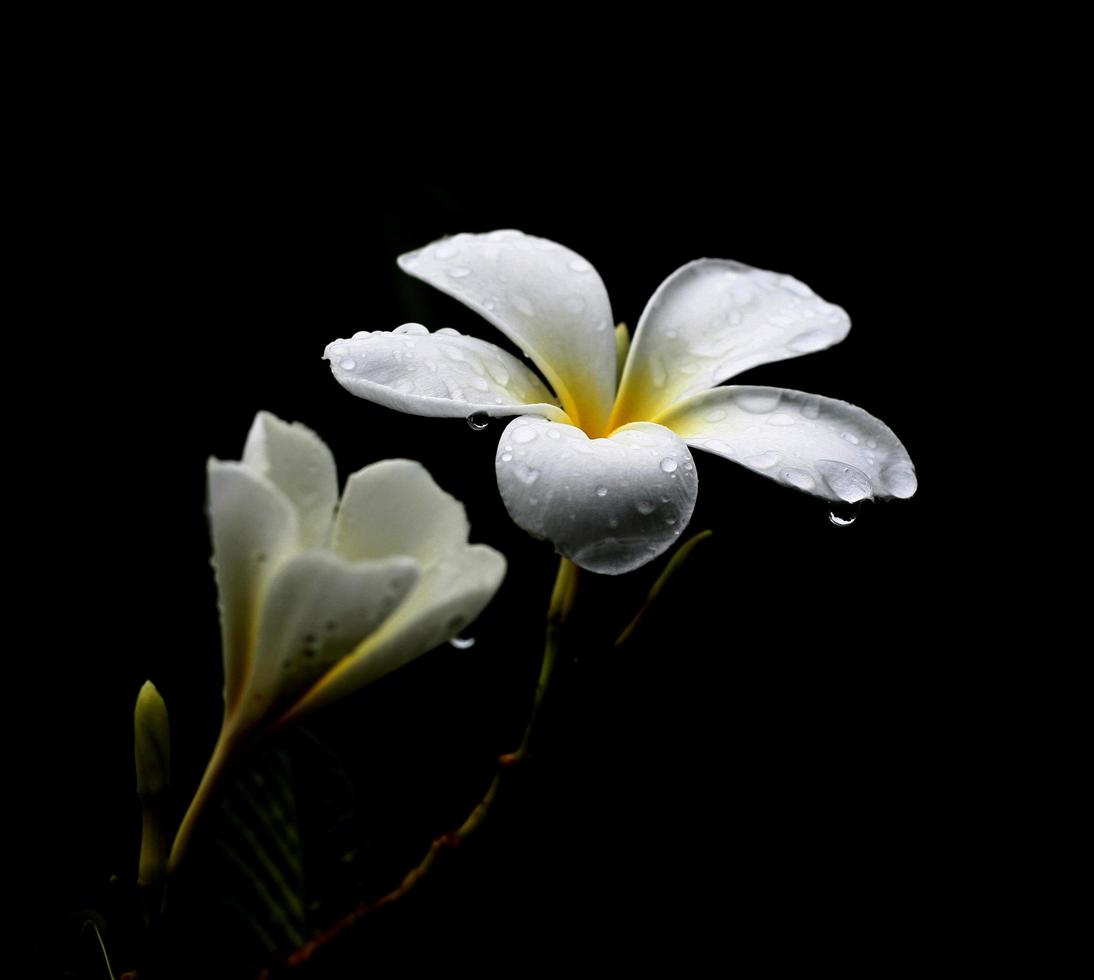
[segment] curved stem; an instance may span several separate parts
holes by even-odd
[[[167,871],[169,875],[175,871],[186,849],[200,814],[207,803],[220,776],[236,754],[226,730],[222,728],[212,755],[196,792],[185,814],[174,839],[167,865]]]
[[[630,622],[615,641],[615,648],[623,646],[633,635],[669,580],[678,572],[694,548],[714,532],[708,529],[697,533],[677,549],[650,589],[643,604]]]
[[[557,660],[561,631],[569,617],[576,593],[578,568],[566,558],[562,557],[548,609],[545,644],[530,715],[519,744],[514,750],[497,757],[498,769],[485,793],[458,828],[435,839],[420,862],[405,875],[397,887],[373,901],[361,903],[331,927],[292,953],[282,965],[291,968],[304,963],[320,948],[372,913],[403,898],[425,877],[443,851],[456,848],[472,834],[485,820],[495,800],[505,773],[527,758],[535,725]],[[270,976],[270,971],[263,971],[259,980]]]

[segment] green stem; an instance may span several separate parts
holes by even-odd
[[[229,738],[226,729],[222,729],[215,748],[196,792],[177,831],[168,861],[167,870],[169,875],[174,873],[185,852],[201,812],[209,800],[220,776],[236,755],[236,748],[230,745],[233,740]]]
[[[643,604],[631,621],[618,637],[614,644],[617,649],[622,646],[630,639],[641,623],[667,583],[680,569],[696,545],[712,535],[712,530],[705,530],[696,534],[678,548],[662,572],[651,587]]]
[[[371,902],[363,902],[327,930],[292,953],[285,962],[286,967],[295,967],[307,961],[314,952],[375,911],[402,899],[425,877],[443,851],[456,848],[476,831],[486,819],[495,800],[505,774],[527,758],[533,733],[557,660],[561,634],[570,614],[576,593],[578,568],[565,557],[560,563],[548,610],[544,650],[530,715],[517,748],[497,758],[498,769],[485,793],[458,828],[435,839],[420,862],[406,874],[396,888]],[[269,976],[268,970],[262,972],[260,979]]]

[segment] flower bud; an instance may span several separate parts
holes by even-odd
[[[164,701],[151,681],[146,681],[138,695],[134,717],[135,751],[137,790],[142,806],[142,838],[138,877],[139,884],[146,887],[155,883],[161,876],[166,860],[167,842],[164,830],[164,801],[170,782],[170,739],[168,715]]]

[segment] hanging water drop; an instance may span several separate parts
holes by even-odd
[[[469,427],[474,431],[481,431],[486,429],[490,423],[490,416],[485,412],[477,412],[467,417],[466,421]]]
[[[858,516],[861,504],[858,503],[847,505],[841,505],[833,506],[829,512],[829,519],[832,524],[838,526],[848,526],[854,523]]]
[[[472,637],[454,637],[448,641],[450,646],[458,650],[465,650],[469,649],[475,645],[476,639]]]

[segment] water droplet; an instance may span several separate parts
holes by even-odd
[[[453,328],[445,327],[435,331],[435,336],[454,336],[458,337],[462,336],[458,331]]]
[[[644,516],[651,514],[657,506],[652,502],[641,497],[635,504],[638,513]]]
[[[485,299],[482,304],[484,309],[488,311],[493,311],[496,305],[494,301],[490,299]]]
[[[458,254],[459,248],[450,242],[446,242],[438,247],[435,251],[434,255],[439,260],[446,260],[451,258]]]
[[[849,431],[841,432],[841,438],[853,445],[858,445],[860,441],[856,435]]]
[[[548,437],[552,439],[557,440],[561,437],[558,429],[554,427],[550,427],[547,433]]]
[[[836,460],[818,460],[816,467],[827,485],[840,499],[848,503],[855,503],[872,496],[872,485],[868,476],[854,466]]]
[[[576,257],[569,262],[569,267],[572,271],[580,273],[591,271],[592,267],[586,260],[580,257]]]
[[[715,409],[706,414],[705,419],[708,422],[718,422],[724,420],[727,416],[727,412],[722,409]]]
[[[744,459],[743,463],[748,466],[757,469],[769,469],[777,465],[782,457],[781,453],[774,451],[769,451],[764,453],[750,456]]]
[[[360,339],[368,337],[371,335],[371,331],[357,331],[352,335],[352,339]]]
[[[472,637],[462,638],[464,637],[453,637],[448,641],[451,646],[458,650],[465,650],[469,649],[475,645],[476,639]]]
[[[828,517],[832,524],[838,526],[847,526],[853,524],[857,518],[861,504],[856,503],[843,507],[837,506],[830,509]]]
[[[524,484],[529,486],[533,484],[539,479],[540,473],[537,469],[519,461],[514,464],[514,472],[518,479]]]
[[[780,475],[784,481],[797,488],[804,491],[811,491],[817,483],[810,473],[803,469],[793,468],[787,468],[782,471]]]
[[[894,496],[902,499],[910,497],[914,494],[917,488],[917,479],[910,462],[905,463],[898,463],[883,470],[880,478],[885,488]]]
[[[819,419],[820,413],[820,399],[814,396],[810,396],[800,405],[800,411],[803,417],[813,420]]]
[[[512,461],[513,457],[512,453],[507,452],[502,454],[500,458],[503,462],[507,462]]]
[[[396,334],[415,336],[422,336],[430,334],[428,328],[422,324],[414,322],[409,322],[398,327],[392,332]],[[457,333],[450,328],[442,328],[452,333]]]
[[[354,359],[347,358],[340,361],[339,366],[342,369],[348,371],[352,371],[357,367],[357,363]]]
[[[829,330],[822,328],[814,328],[798,334],[787,343],[787,349],[799,353],[807,353],[821,350],[830,345],[832,335]]]
[[[464,278],[472,274],[469,268],[462,266],[453,266],[448,269],[448,275],[455,279]]]
[[[872,450],[877,448],[878,444],[877,440],[873,438],[869,438],[867,441],[867,447]]]
[[[530,300],[522,294],[515,293],[510,296],[510,301],[514,307],[519,312],[527,316],[532,316],[535,312],[534,308]]]
[[[606,487],[602,486],[598,486],[595,492],[598,497],[603,497],[607,495],[608,491]]]
[[[526,444],[534,440],[537,435],[535,428],[529,424],[515,429],[512,435],[513,441],[519,444]]]
[[[484,412],[477,412],[467,417],[466,421],[469,427],[474,431],[481,431],[486,429],[490,423],[490,416]]]
[[[508,385],[510,378],[509,373],[503,365],[492,361],[486,361],[487,370],[495,382],[503,386]]]
[[[758,390],[744,390],[736,393],[734,400],[741,409],[752,414],[766,414],[774,411],[780,402],[781,393]]]
[[[660,468],[663,473],[672,473],[677,469],[678,465],[677,461],[670,457],[666,457],[660,461]]]

